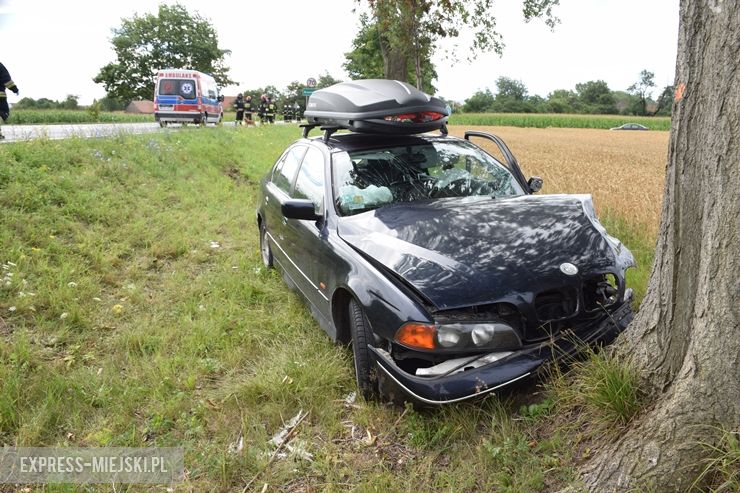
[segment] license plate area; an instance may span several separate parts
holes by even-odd
[[[170,111],[174,110],[174,106],[172,105],[159,105],[159,110],[164,111]]]

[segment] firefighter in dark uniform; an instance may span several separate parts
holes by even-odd
[[[244,98],[242,93],[239,93],[236,98],[234,104],[234,108],[236,112],[236,124],[240,126],[243,122],[245,106]]]
[[[286,100],[283,105],[283,116],[284,120],[286,123],[290,123],[292,119],[292,111],[290,103]]]
[[[267,96],[268,95],[264,94],[260,97],[260,102],[258,107],[258,111],[261,123],[267,123]]]
[[[274,124],[275,121],[276,107],[275,103],[272,100],[268,95],[267,100],[267,110],[266,114],[268,122],[272,124]]]
[[[248,126],[253,123],[253,111],[254,109],[252,103],[252,99],[251,95],[247,95],[245,99],[244,106],[245,104],[244,112],[245,110],[244,116],[244,120]]]
[[[16,84],[12,80],[8,71],[2,63],[0,63],[0,117],[3,122],[7,122],[10,114],[10,111],[5,90],[9,89],[17,95],[19,94],[19,90]],[[5,138],[0,131],[0,139]]]
[[[293,106],[293,112],[294,118],[296,122],[300,123],[301,119],[300,105],[296,101]]]

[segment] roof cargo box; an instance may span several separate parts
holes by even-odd
[[[316,91],[309,97],[307,109],[304,114],[310,124],[340,127],[362,133],[399,134],[417,134],[445,128],[450,111],[446,104],[441,99],[427,95],[406,83],[394,80],[376,79],[369,79],[341,83]]]

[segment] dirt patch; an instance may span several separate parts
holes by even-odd
[[[229,166],[231,167],[226,168],[224,172],[230,178],[234,181],[236,185],[240,186],[241,185],[249,185],[254,184],[249,178],[242,174],[240,170],[234,166]]]
[[[0,317],[0,335],[5,336],[10,335],[11,331],[10,327],[7,324],[3,319],[4,318]]]

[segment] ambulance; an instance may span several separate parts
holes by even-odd
[[[215,80],[212,76],[195,70],[177,69],[165,69],[157,72],[154,95],[154,110],[155,120],[163,127],[170,123],[194,123],[199,124],[220,123],[223,118],[222,96]]]

